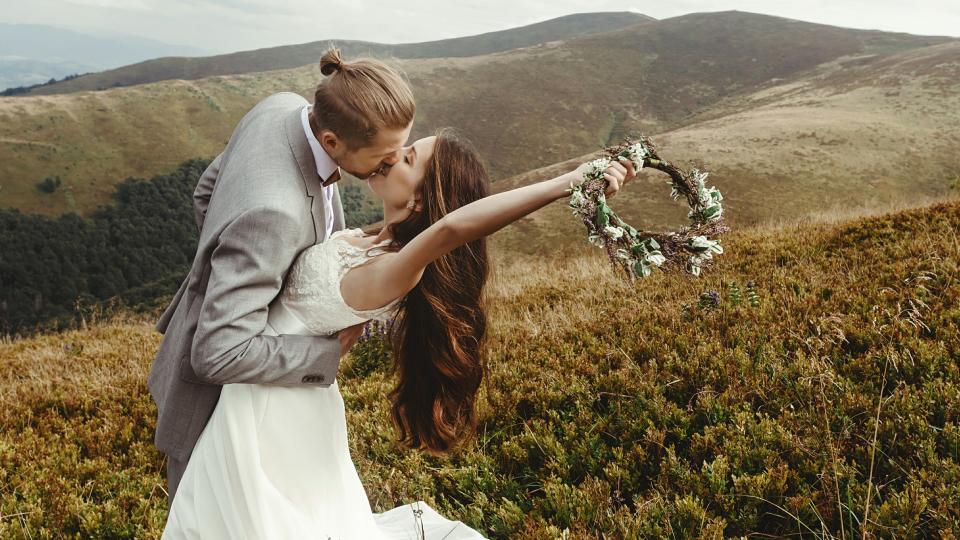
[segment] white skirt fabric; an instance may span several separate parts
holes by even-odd
[[[460,522],[446,519],[421,500],[380,513],[373,513],[349,451],[344,403],[336,381],[328,387],[290,387],[250,384],[224,384],[221,396],[192,453],[172,503],[162,539],[267,539],[372,540],[485,540],[481,534]]]
[[[415,540],[419,539],[474,540],[485,538],[459,521],[448,520],[420,500],[382,513],[373,513],[351,457],[348,446],[344,406],[337,382],[328,387],[288,387],[248,384],[225,384],[219,401],[192,454],[174,498],[162,539],[314,539]]]

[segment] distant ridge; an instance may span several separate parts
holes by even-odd
[[[588,153],[629,133],[653,134],[671,159],[708,158],[712,178],[740,182],[730,190],[731,215],[740,220],[764,213],[759,201],[780,201],[790,188],[796,213],[823,208],[836,196],[863,202],[905,193],[937,195],[960,170],[958,134],[960,40],[847,29],[740,12],[721,12],[645,22],[612,31],[475,57],[397,60],[411,82],[418,103],[413,139],[431,134],[437,127],[454,126],[476,145],[495,182]],[[109,200],[114,184],[130,175],[145,177],[166,172],[190,157],[213,157],[222,150],[238,120],[260,99],[280,90],[311,97],[319,76],[315,63],[286,70],[160,82],[96,92],[0,99],[0,206],[53,215],[74,211],[85,215]],[[64,185],[53,193],[41,192],[35,184],[60,175]],[[895,154],[911,164],[908,172],[889,164]]]
[[[193,80],[212,76],[241,74],[291,68],[317,63],[324,52],[334,43],[339,46],[347,58],[360,55],[389,56],[405,59],[478,56],[614,30],[654,19],[645,15],[629,12],[601,12],[569,15],[525,26],[465,37],[426,42],[394,45],[360,41],[330,39],[301,44],[266,48],[205,57],[167,57],[150,60],[97,73],[91,73],[74,79],[37,88],[25,95],[43,95],[105,89],[174,79]]]
[[[192,56],[209,55],[212,51],[186,46],[166,43],[130,35],[96,36],[66,28],[45,25],[0,23],[0,90],[26,87],[46,82],[51,79],[61,79],[67,75],[93,72],[115,68],[163,56],[176,55]]]

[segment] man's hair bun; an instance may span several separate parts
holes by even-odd
[[[344,65],[339,48],[331,48],[320,58],[320,68],[323,75],[328,76],[343,69]]]

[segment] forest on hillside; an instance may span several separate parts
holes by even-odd
[[[0,333],[30,333],[40,329],[57,330],[72,327],[86,311],[99,308],[109,302],[136,309],[157,308],[176,290],[193,260],[198,237],[192,205],[192,195],[198,179],[210,160],[190,159],[172,171],[147,180],[131,177],[118,184],[111,203],[86,218],[71,212],[55,218],[8,209],[0,209]],[[356,185],[340,186],[347,227],[355,227],[378,220],[381,216]]]

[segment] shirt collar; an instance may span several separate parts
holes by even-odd
[[[310,126],[308,117],[308,113],[311,106],[310,104],[305,104],[301,111],[301,120],[306,137],[313,154],[317,171],[323,183],[338,169],[337,165],[321,146]]]

